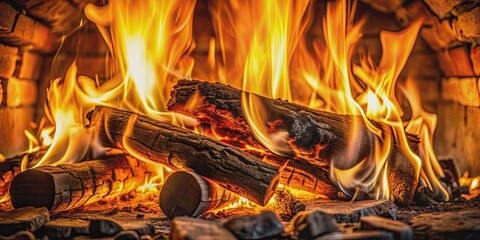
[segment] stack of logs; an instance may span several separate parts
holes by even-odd
[[[99,142],[104,146],[122,150],[124,154],[106,156],[99,160],[53,166],[44,166],[28,170],[19,174],[20,163],[27,158],[32,166],[42,156],[41,152],[19,155],[2,163],[2,194],[6,195],[9,183],[11,202],[15,208],[30,206],[46,207],[53,212],[63,211],[84,205],[106,197],[112,197],[136,189],[145,182],[146,169],[144,163],[133,157],[146,158],[175,170],[186,170],[174,174],[168,178],[160,196],[161,206],[167,216],[188,215],[194,216],[234,201],[240,196],[264,207],[268,203],[280,183],[285,186],[327,196],[332,199],[345,198],[335,183],[330,180],[330,162],[345,160],[345,153],[353,140],[360,151],[356,158],[347,160],[356,164],[363,160],[374,150],[374,136],[356,116],[339,115],[313,110],[306,107],[283,101],[260,97],[269,113],[267,120],[272,131],[284,130],[288,132],[288,142],[293,152],[291,157],[283,157],[275,155],[257,141],[241,110],[240,99],[242,92],[226,85],[192,80],[180,80],[174,88],[168,106],[169,110],[195,117],[202,126],[211,126],[218,134],[229,136],[229,142],[222,142],[180,127],[138,114],[108,107],[99,106],[89,115],[91,128]],[[389,127],[380,123],[374,124],[384,131],[385,136],[393,139],[388,162],[389,182],[393,199],[400,204],[409,204],[413,197],[417,183],[415,168],[397,144]],[[262,150],[262,156],[241,150],[245,144]],[[413,135],[408,137],[413,150],[419,141]],[[347,131],[353,124],[360,130],[354,133]]]

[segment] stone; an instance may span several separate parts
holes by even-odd
[[[32,232],[28,231],[21,231],[9,236],[6,237],[0,236],[0,240],[36,240],[36,238],[34,234]]]
[[[388,232],[378,231],[357,231],[359,232],[345,233],[334,233],[325,235],[318,238],[315,238],[315,240],[364,240],[362,239],[369,240],[392,240],[394,239],[392,234]]]
[[[27,207],[21,208],[11,211],[7,212],[0,212],[0,235],[11,235],[15,233],[23,230],[32,232],[37,230],[42,227],[45,223],[49,221],[50,216],[49,211],[45,208],[40,208]]]
[[[302,239],[311,239],[328,233],[339,232],[339,227],[333,215],[317,210],[318,211],[306,211],[298,213],[293,219],[291,224],[295,236]]]
[[[78,236],[85,235],[89,235],[89,221],[80,219],[73,219],[59,218],[61,219],[56,219],[49,222],[44,225],[43,229],[45,230],[45,234],[50,238],[72,238]]]
[[[452,26],[457,39],[462,40],[467,40],[472,38],[476,38],[480,36],[480,5],[470,11],[463,13],[456,18],[452,22]]]
[[[140,239],[140,237],[138,233],[134,231],[123,231],[119,233],[114,237],[114,240],[136,240]]]
[[[442,240],[453,239],[457,240],[466,239],[480,239],[480,209],[474,209],[468,210],[449,212],[423,213],[411,219],[411,226],[414,232],[414,239],[435,239]]]
[[[134,231],[140,236],[147,235],[153,236],[155,233],[155,229],[153,224],[149,221],[133,221],[129,222],[121,222],[122,225],[125,230]]]
[[[90,223],[88,229],[90,233],[90,236],[95,238],[104,237],[110,237],[114,236],[120,232],[125,230],[123,226],[116,220],[109,218],[96,218],[94,219],[90,219]]]
[[[443,49],[450,47],[455,44],[459,44],[456,42],[456,38],[449,20],[443,20],[438,24],[428,27],[422,27],[420,34],[422,37],[429,45],[433,50],[437,52]]]
[[[217,222],[187,217],[175,217],[173,220],[170,235],[170,240],[197,240],[195,239],[208,240],[220,239],[227,240],[232,240],[236,239],[227,229],[223,227]]]
[[[360,230],[377,230],[391,232],[393,235],[395,240],[409,240],[413,239],[413,232],[411,228],[406,224],[402,222],[389,219],[375,216],[366,216],[360,218]]]
[[[319,210],[330,215],[334,215],[337,222],[342,223],[352,223],[359,222],[360,217],[365,216],[378,216],[390,218],[396,220],[397,216],[397,209],[395,205],[389,200],[364,200],[362,201],[355,201],[351,202],[339,201],[330,201],[318,202],[314,204],[307,204],[306,210]]]
[[[250,216],[244,216],[232,218],[225,222],[223,226],[235,235],[238,239],[261,239],[265,238],[272,237],[279,235],[284,231],[284,227],[276,215],[272,212],[264,212],[258,215]]]
[[[470,59],[468,46],[464,45],[459,46],[451,48],[438,52],[437,55],[439,65],[445,76],[446,77],[470,77],[474,76],[473,68]]]

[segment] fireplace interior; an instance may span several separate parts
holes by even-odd
[[[326,0],[277,1],[199,0],[114,0],[0,0],[0,239],[480,239],[480,84],[480,2],[476,0]]]

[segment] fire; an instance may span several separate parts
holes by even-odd
[[[113,106],[141,113],[162,121],[167,121],[180,125],[196,125],[195,120],[166,111],[166,102],[175,79],[190,76],[193,65],[193,59],[189,54],[194,47],[192,35],[192,19],[195,0],[187,1],[114,1],[103,7],[98,7],[92,4],[86,5],[85,14],[99,26],[112,55],[114,76],[101,84],[98,80],[78,75],[75,61],[70,67],[63,78],[52,80],[47,92],[47,102],[45,110],[49,124],[41,124],[38,138],[27,132],[25,132],[31,143],[30,150],[35,150],[39,145],[50,146],[47,152],[34,167],[50,164],[74,163],[101,155],[107,151],[92,140],[92,130],[85,127],[88,122],[86,115],[97,105]],[[154,189],[157,185],[162,184],[170,169],[149,162],[148,167],[151,174],[139,191]],[[22,163],[24,171],[28,163]],[[135,157],[135,151],[130,153]]]
[[[396,141],[415,168],[417,176],[442,199],[448,200],[448,193],[438,180],[443,174],[432,148],[432,140],[437,118],[421,109],[421,103],[411,83],[407,83],[405,93],[412,107],[412,118],[407,121],[402,120],[403,112],[395,94],[398,79],[414,45],[422,22],[417,20],[404,30],[396,33],[384,31],[380,34],[383,53],[379,63],[374,63],[369,56],[363,56],[359,65],[353,64],[354,52],[358,41],[362,36],[363,19],[354,23],[355,1],[326,1],[326,15],[323,20],[324,39],[315,39],[310,47],[306,40],[306,32],[313,20],[312,3],[308,0],[288,1],[216,0],[209,3],[216,34],[210,41],[206,73],[199,73],[211,81],[219,81],[253,93],[305,105],[318,110],[360,116],[356,121],[361,121],[375,136],[375,150],[359,163],[351,162],[358,154],[357,140],[353,138],[344,159],[332,161],[330,178],[347,194],[353,196],[359,189],[376,198],[390,198],[387,161],[392,142]],[[89,3],[85,8],[85,15],[99,26],[112,55],[114,77],[101,84],[98,80],[78,75],[74,62],[68,70],[64,78],[53,80],[47,92],[46,116],[50,124],[40,124],[39,139],[26,132],[32,143],[31,150],[40,145],[51,145],[46,154],[35,166],[76,162],[102,154],[105,150],[96,144],[89,129],[84,127],[87,123],[86,114],[97,104],[126,109],[181,126],[196,126],[196,120],[166,111],[166,104],[172,86],[177,78],[190,78],[194,65],[191,53],[195,46],[192,35],[193,13],[196,1],[145,0],[141,1],[116,0],[101,8]],[[266,121],[268,112],[256,95],[244,93],[242,97],[242,110],[258,141],[278,156],[291,156],[295,154],[287,141],[288,132],[271,132]],[[139,191],[144,192],[157,188],[171,170],[140,157],[124,138],[123,145],[131,155],[148,163],[151,173]],[[420,137],[419,155],[413,152],[408,143],[407,132]],[[209,129],[197,128],[200,133],[222,140],[229,139]],[[384,123],[392,129],[391,137],[372,122]],[[229,207],[250,206],[248,200],[240,198],[239,202]],[[128,136],[136,119],[132,117],[123,136]],[[479,187],[479,178],[467,183],[472,187]],[[301,191],[293,189],[288,191],[304,195]],[[216,54],[216,48],[220,48],[220,58]],[[348,169],[340,168],[340,165],[350,165]],[[189,105],[194,105],[198,98],[194,99]],[[353,133],[360,130],[352,127]]]
[[[369,56],[364,56],[357,66],[352,61],[356,45],[361,36],[364,19],[354,23],[355,2],[345,1],[326,1],[326,15],[323,19],[324,39],[313,41],[313,52],[308,49],[304,34],[305,30],[313,20],[309,11],[309,1],[267,1],[254,4],[248,1],[214,1],[211,7],[211,11],[217,36],[217,42],[221,50],[221,58],[213,68],[215,57],[213,48],[209,50],[209,64],[218,74],[206,74],[213,81],[225,82],[238,87],[240,81],[243,90],[274,98],[279,98],[301,104],[307,104],[313,108],[336,113],[363,116],[356,121],[363,121],[369,130],[376,135],[374,152],[360,163],[350,163],[351,169],[341,169],[336,166],[356,158],[358,153],[357,144],[360,139],[351,141],[351,145],[343,162],[332,162],[332,178],[345,193],[352,195],[358,190],[370,193],[377,198],[390,198],[386,163],[392,141],[396,141],[415,167],[417,174],[443,199],[448,199],[448,194],[438,180],[442,173],[432,149],[431,140],[433,129],[429,120],[424,112],[414,116],[407,130],[420,136],[422,142],[420,157],[412,151],[408,143],[402,109],[395,95],[396,83],[414,45],[421,26],[421,21],[414,22],[406,29],[397,33],[382,31],[380,35],[383,52],[380,62],[376,65]],[[250,126],[253,130],[258,141],[274,153],[284,156],[290,156],[294,154],[285,140],[289,133],[282,132],[269,132],[266,117],[268,113],[258,98],[253,95],[245,93],[242,97],[242,108]],[[393,137],[387,135],[372,123],[372,120],[391,126]],[[300,94],[292,95],[291,86],[300,87],[294,91],[312,94],[308,98]],[[216,44],[211,41],[209,45],[214,48]],[[419,122],[417,127],[412,126],[415,121]],[[421,103],[417,101],[411,104],[416,106]],[[359,129],[350,129],[354,133]]]

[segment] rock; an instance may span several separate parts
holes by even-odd
[[[129,230],[131,231],[123,231],[117,234],[114,238],[114,240],[139,240],[140,238],[139,234],[137,232],[133,231]]]
[[[347,202],[345,201],[333,201],[317,202],[313,204],[307,204],[306,210],[318,210],[335,216],[337,222],[342,223],[353,223],[359,221],[360,217],[365,216],[379,216],[389,218],[396,220],[397,216],[397,209],[395,205],[389,200],[364,200],[362,201]]]
[[[27,231],[21,231],[16,233],[11,236],[5,237],[0,236],[0,240],[36,240],[36,239],[35,235],[31,232]]]
[[[41,227],[47,222],[49,221],[50,216],[49,211],[45,208],[40,208],[26,207],[24,208],[20,208],[12,211],[6,212],[0,212],[0,235],[8,236],[23,230],[32,232],[35,231]]]
[[[170,234],[170,240],[194,240],[198,239],[205,240],[212,240],[217,239],[228,240],[232,240],[237,239],[229,231],[216,222],[206,220],[198,219],[187,217],[174,217]]]
[[[316,211],[306,211],[298,213],[292,220],[292,228],[295,236],[302,239],[312,239],[328,233],[338,232],[339,228],[334,216],[318,210]]]
[[[411,219],[411,226],[414,232],[414,239],[436,239],[440,240],[453,239],[457,240],[466,239],[480,239],[480,209],[476,209],[452,212],[423,213]]]
[[[90,233],[90,236],[95,238],[106,237],[110,237],[114,236],[124,230],[125,230],[121,224],[117,221],[113,219],[109,218],[97,218],[93,219],[90,219],[90,223],[88,229]]]
[[[361,230],[379,230],[391,232],[393,235],[395,240],[409,240],[413,239],[413,232],[411,228],[405,223],[389,219],[376,216],[366,216],[360,218],[360,226]]]
[[[238,239],[262,239],[276,236],[282,233],[284,229],[283,225],[278,218],[273,212],[264,212],[258,215],[237,217],[228,220],[223,226],[235,235]]]
[[[369,240],[392,240],[394,239],[392,234],[388,232],[378,231],[357,231],[359,232],[345,233],[333,233],[322,236],[318,238],[315,238],[315,240],[364,240],[362,239]]]
[[[56,219],[49,222],[44,225],[43,229],[45,230],[45,234],[50,238],[72,238],[78,236],[85,235],[89,235],[89,221],[80,219],[71,219],[59,218],[61,219]]]
[[[140,236],[147,235],[153,236],[155,233],[155,228],[154,226],[151,222],[147,221],[131,221],[133,222],[122,223],[122,227],[123,226],[125,230],[129,230],[134,231]]]

